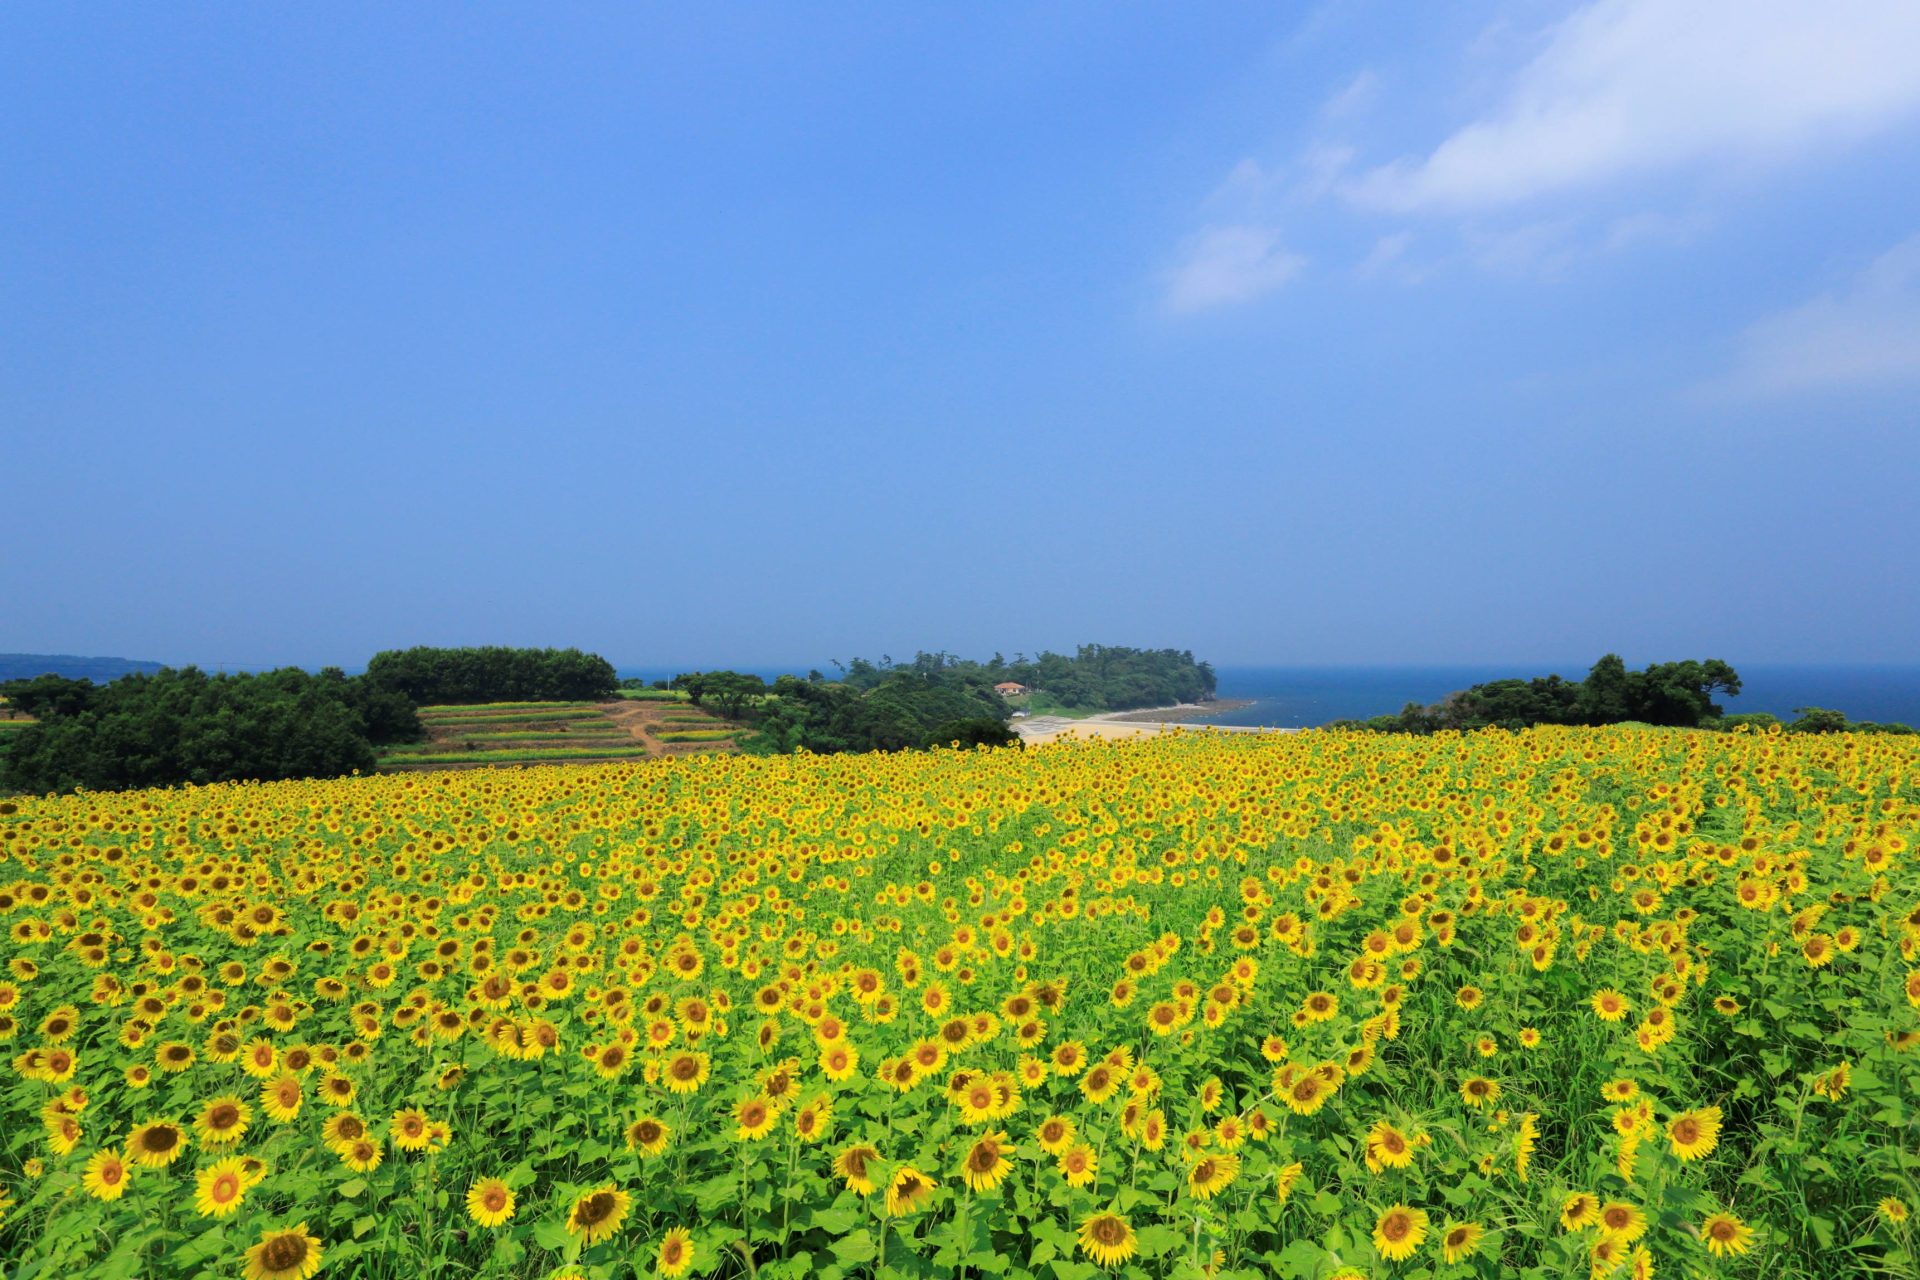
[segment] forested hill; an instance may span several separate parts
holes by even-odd
[[[70,679],[87,679],[102,683],[130,674],[154,674],[162,669],[163,663],[112,657],[87,657],[68,655],[27,654],[0,654],[0,682],[19,679],[30,679],[50,674]]]
[[[919,652],[910,663],[895,664],[889,657],[877,663],[857,658],[844,667],[844,682],[858,689],[872,689],[896,675],[982,681],[987,684],[1013,683],[1043,694],[1061,706],[1078,710],[1117,711],[1211,700],[1217,685],[1212,665],[1195,660],[1191,651],[1170,649],[1153,650],[1103,645],[1080,645],[1072,656],[1045,651],[1030,659],[1022,653],[1010,660],[997,653],[988,661],[967,660],[945,652]]]

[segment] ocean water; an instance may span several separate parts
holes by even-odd
[[[1294,666],[1218,667],[1218,696],[1252,701],[1248,707],[1206,718],[1207,723],[1311,728],[1336,719],[1360,719],[1397,712],[1409,701],[1429,704],[1473,684],[1494,679],[1559,674],[1568,679],[1583,678],[1588,663],[1539,668],[1510,665],[1339,667]],[[1854,720],[1897,721],[1920,727],[1920,665],[1791,665],[1734,663],[1744,682],[1741,695],[1719,699],[1728,712],[1765,711],[1790,721],[1799,707],[1814,706],[1840,710]],[[675,669],[623,667],[618,674],[652,680],[672,677]],[[781,673],[803,675],[813,663],[750,669],[770,681]]]
[[[1360,719],[1399,711],[1408,701],[1430,704],[1457,690],[1491,679],[1559,674],[1570,680],[1585,676],[1584,664],[1537,670],[1504,666],[1364,667],[1224,667],[1217,670],[1219,697],[1252,699],[1246,708],[1207,718],[1210,723],[1310,728],[1335,719]],[[1816,706],[1839,710],[1855,720],[1897,721],[1920,727],[1920,664],[1867,666],[1734,664],[1742,678],[1742,694],[1718,699],[1729,713],[1765,711],[1790,721],[1798,707]]]

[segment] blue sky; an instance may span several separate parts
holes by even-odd
[[[1636,661],[1709,654],[1750,661],[1912,661],[1920,625],[1920,540],[1912,528],[1920,439],[1920,8],[1906,0],[1612,0],[1514,3],[955,6],[6,6],[0,18],[0,533],[0,648],[241,664],[354,662],[405,643],[576,643],[632,665],[785,663],[940,646],[971,654],[1100,642],[1187,646],[1222,663],[1574,661],[1614,648]]]

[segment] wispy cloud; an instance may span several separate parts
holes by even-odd
[[[1305,265],[1305,258],[1284,248],[1278,227],[1258,225],[1235,225],[1210,228],[1190,238],[1182,248],[1178,264],[1167,273],[1165,302],[1174,312],[1189,313],[1224,305],[1249,302],[1276,290],[1294,278]]]
[[[1515,73],[1499,108],[1455,131],[1425,156],[1374,168],[1345,187],[1358,203],[1398,212],[1487,210],[1620,178],[1708,160],[1769,160],[1868,134],[1920,108],[1920,74],[1915,73],[1915,50],[1920,48],[1920,4],[1905,0],[1599,0],[1575,10],[1550,33],[1542,50]]]
[[[1729,375],[1705,389],[1709,394],[1762,395],[1841,387],[1852,388],[1920,385],[1920,235],[1914,235],[1876,259],[1846,287],[1760,321],[1742,335],[1735,364]]]

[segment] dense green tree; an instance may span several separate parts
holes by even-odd
[[[475,703],[497,701],[555,701],[600,700],[613,697],[620,686],[611,662],[575,648],[543,649],[501,647],[435,648],[425,646],[378,653],[368,663],[367,676],[377,684],[402,693],[417,705]]]
[[[765,681],[761,676],[727,670],[707,673],[691,673],[676,678],[676,685],[687,692],[692,705],[711,709],[726,719],[739,719],[747,715],[767,693]]]
[[[1598,725],[1635,721],[1664,726],[1693,727],[1718,723],[1723,709],[1712,700],[1715,692],[1738,694],[1742,683],[1732,667],[1719,659],[1654,664],[1639,672],[1629,671],[1618,655],[1608,654],[1594,664],[1584,681],[1568,681],[1559,676],[1489,681],[1458,691],[1427,707],[1411,702],[1396,715],[1375,717],[1367,721],[1342,720],[1329,727],[1359,728],[1383,732],[1429,733],[1441,730],[1469,730],[1493,726],[1516,729],[1539,724]]]
[[[1211,665],[1196,661],[1189,650],[1144,650],[1117,646],[1083,645],[1071,656],[1046,651],[1031,660],[1020,654],[1010,661],[997,652],[987,663],[964,659],[946,652],[918,652],[910,663],[898,664],[885,655],[877,662],[857,658],[839,665],[844,682],[864,691],[902,674],[929,680],[964,680],[991,685],[1005,681],[1020,683],[1066,707],[1079,710],[1122,710],[1208,700],[1214,696],[1217,681]]]
[[[85,708],[96,688],[90,678],[72,679],[57,675],[47,674],[33,678],[10,681],[0,686],[0,696],[4,696],[10,710],[38,718],[74,714]]]
[[[266,780],[335,775],[374,768],[375,754],[353,681],[335,674],[318,677],[293,669],[250,675],[210,675],[191,667],[126,677],[90,690],[83,705],[64,702],[59,711],[22,730],[12,731],[0,767],[0,788],[16,791],[104,790],[250,779]],[[381,718],[403,719],[381,698],[372,699]]]

